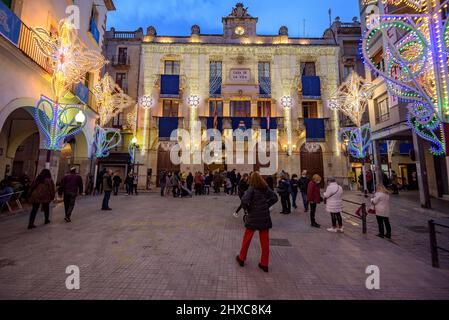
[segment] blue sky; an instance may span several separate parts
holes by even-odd
[[[122,31],[132,31],[141,27],[146,31],[147,26],[154,25],[159,35],[189,35],[192,24],[200,25],[202,33],[222,33],[222,27],[221,18],[228,15],[235,4],[240,1],[234,0],[114,0],[117,10],[108,15],[108,29],[112,27]],[[251,15],[259,17],[258,34],[277,34],[280,26],[285,24],[289,29],[289,35],[295,37],[304,35],[304,19],[306,20],[305,24],[306,36],[313,37],[321,37],[325,29],[329,26],[328,9],[332,8],[332,17],[340,16],[343,21],[350,22],[354,16],[359,17],[359,9],[358,0],[248,0],[242,1]]]

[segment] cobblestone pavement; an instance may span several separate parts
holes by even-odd
[[[233,259],[240,248],[243,231],[242,220],[233,218],[232,213],[237,204],[237,197],[214,196],[185,199],[162,198],[154,193],[136,196],[119,196],[112,199],[113,212],[100,212],[100,198],[82,198],[76,205],[72,224],[63,223],[62,205],[58,205],[52,210],[52,225],[44,226],[42,214],[38,215],[38,229],[27,231],[27,213],[0,219],[0,299],[444,299],[449,299],[449,258],[442,256],[442,269],[431,268],[426,222],[430,217],[448,223],[448,215],[421,209],[407,197],[394,198],[392,220],[394,241],[390,242],[376,237],[374,217],[369,217],[368,235],[362,235],[360,221],[345,215],[346,234],[331,234],[324,229],[330,225],[330,218],[321,205],[317,221],[324,226],[320,230],[311,228],[306,214],[299,209],[289,216],[281,216],[279,204],[273,212],[274,229],[270,233],[271,240],[279,243],[271,246],[270,273],[266,274],[257,268],[260,251],[257,235],[253,241],[245,268],[240,268]],[[65,288],[66,268],[69,264],[79,266],[81,273],[81,290],[71,292]],[[366,269],[370,264],[380,267],[380,290],[370,291],[365,288]],[[357,201],[364,200],[357,193],[349,194],[344,197]],[[286,239],[291,246],[280,246],[279,239]],[[439,239],[446,239],[445,231],[441,231]],[[351,213],[355,209],[347,206],[346,210]]]

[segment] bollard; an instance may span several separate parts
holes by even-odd
[[[364,202],[362,205],[362,218],[361,216],[362,222],[363,234],[366,234],[367,232],[367,214],[366,205]]]
[[[428,221],[429,230],[430,242],[431,250],[432,266],[435,268],[439,268],[438,249],[436,235],[435,225],[433,220]]]

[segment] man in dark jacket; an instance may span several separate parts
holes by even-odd
[[[81,176],[78,175],[76,171],[76,167],[73,167],[67,175],[62,179],[60,187],[61,188],[60,192],[64,194],[65,221],[68,223],[71,222],[71,217],[75,204],[77,196],[83,194],[83,182]]]
[[[101,210],[105,211],[109,211],[112,210],[109,206],[109,202],[111,194],[113,190],[113,185],[112,178],[113,172],[111,171],[107,171],[109,172],[106,172],[103,178],[103,186],[104,196]]]
[[[115,174],[113,178],[113,183],[114,195],[117,196],[118,194],[119,187],[122,182],[122,180],[118,174]]]
[[[248,174],[244,174],[243,177],[241,177],[238,187],[238,195],[241,200],[248,189],[249,187],[249,176]],[[239,215],[240,210],[243,208],[243,204],[241,203],[234,214],[235,217],[238,217]]]
[[[290,214],[291,212],[291,203],[290,199],[291,189],[290,181],[288,175],[289,174],[284,173],[284,174],[279,182],[277,190],[278,193],[281,198],[282,211],[281,214]]]
[[[304,208],[304,212],[308,212],[309,205],[307,197],[307,194],[308,186],[310,182],[310,180],[307,175],[307,171],[305,169],[302,173],[301,177],[299,180],[299,187],[302,197]]]
[[[233,169],[229,174],[229,176],[228,176],[230,180],[232,185],[231,194],[232,195],[237,194],[237,178],[236,169]]]

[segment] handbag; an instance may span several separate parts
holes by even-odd
[[[327,198],[325,198],[323,199],[323,203],[326,204],[327,203],[327,199],[329,199],[335,195],[339,192],[341,187],[339,185],[339,187],[336,192]]]
[[[376,215],[376,210],[374,205],[372,205],[368,211],[368,214],[371,214]]]

